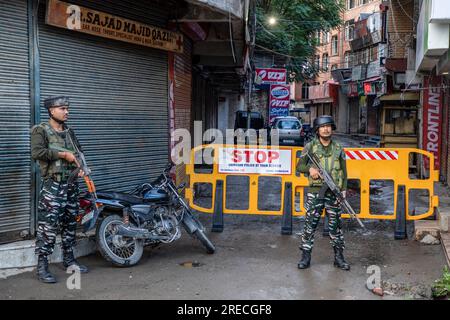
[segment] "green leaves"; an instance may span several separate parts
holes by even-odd
[[[432,288],[432,292],[433,298],[442,298],[450,295],[450,273],[448,268],[447,265],[444,269],[442,278],[438,280],[436,280]]]
[[[256,14],[257,18],[256,29],[256,44],[274,51],[283,55],[287,55],[286,60],[286,68],[295,76],[291,80],[300,81],[314,77],[318,72],[310,62],[316,50],[316,32],[328,31],[342,24],[341,17],[341,13],[343,9],[343,0],[258,0],[257,5]],[[273,25],[268,24],[269,17],[275,17],[277,22]]]

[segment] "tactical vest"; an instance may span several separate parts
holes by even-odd
[[[329,173],[335,182],[337,186],[341,189],[343,188],[344,176],[344,172],[342,167],[341,169],[340,158],[341,154],[343,151],[342,147],[333,141],[332,140],[329,148],[325,149],[318,139],[314,139],[309,147],[310,152],[317,155],[323,168]],[[315,180],[310,176],[308,176],[309,183],[310,187],[323,187],[323,180],[320,178]]]
[[[48,141],[48,149],[50,149],[62,152],[69,152],[74,153],[76,152],[71,139],[72,138],[68,136],[71,134],[68,128],[64,131],[65,135],[65,140],[47,123],[42,123],[38,125],[38,126],[44,129],[46,133]],[[59,159],[54,161],[48,162],[39,160],[39,164],[41,169],[41,173],[43,177],[53,177],[56,175],[60,175],[62,179],[67,179],[70,174],[76,167],[75,165],[68,162],[62,159]]]

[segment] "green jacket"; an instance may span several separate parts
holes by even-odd
[[[332,177],[341,190],[347,190],[347,172],[345,154],[344,150],[340,144],[332,140],[328,146],[323,146],[319,139],[315,138],[306,145],[304,149],[314,153],[318,156],[322,163],[322,165]],[[313,180],[309,175],[309,170],[312,166],[307,156],[303,154],[302,156],[297,164],[297,172],[304,173],[308,177],[310,189],[308,190],[311,192],[319,192],[323,184],[322,179]]]
[[[34,160],[38,161],[43,179],[51,177],[56,174],[61,174],[63,178],[67,178],[71,171],[75,168],[75,164],[69,164],[66,160],[58,158],[58,152],[65,150],[75,153],[75,149],[71,142],[73,142],[80,151],[82,151],[81,146],[72,129],[64,125],[64,132],[58,132],[51,128],[48,123],[42,123],[31,128],[31,155]]]

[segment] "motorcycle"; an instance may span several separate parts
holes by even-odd
[[[169,174],[173,164],[169,163],[161,175],[153,182],[140,185],[129,193],[111,192],[96,192],[93,183],[88,184],[88,191],[80,197],[80,207],[78,219],[86,232],[92,229],[97,225],[96,232],[96,239],[99,250],[103,257],[114,265],[124,267],[132,266],[138,263],[142,256],[144,246],[151,245],[155,246],[174,242],[181,237],[180,224],[192,236],[198,239],[206,249],[207,253],[211,254],[215,252],[215,247],[205,234],[205,229],[199,220],[194,215],[189,207],[180,195],[181,191],[185,188],[185,184],[176,186]]]

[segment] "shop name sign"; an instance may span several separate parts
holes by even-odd
[[[286,175],[291,174],[291,150],[269,149],[225,148],[219,148],[219,173],[256,174],[263,174]]]
[[[53,26],[67,29],[111,39],[164,50],[179,53],[183,53],[183,36],[179,33],[148,25],[135,21],[123,18],[71,4],[56,0],[49,0],[47,4],[46,23]]]
[[[256,68],[257,83],[258,82],[260,81],[260,84],[286,84],[287,79],[286,78],[286,69],[270,68]]]
[[[290,92],[290,85],[270,85],[269,113],[269,121],[271,122],[275,117],[280,116],[289,116]]]
[[[435,171],[440,169],[441,140],[442,128],[442,116],[443,96],[440,88],[442,84],[442,78],[438,77],[425,77],[424,82],[425,89],[423,99],[423,148],[427,151],[433,153],[435,158]],[[429,166],[429,159],[425,157],[424,165],[428,170]]]

